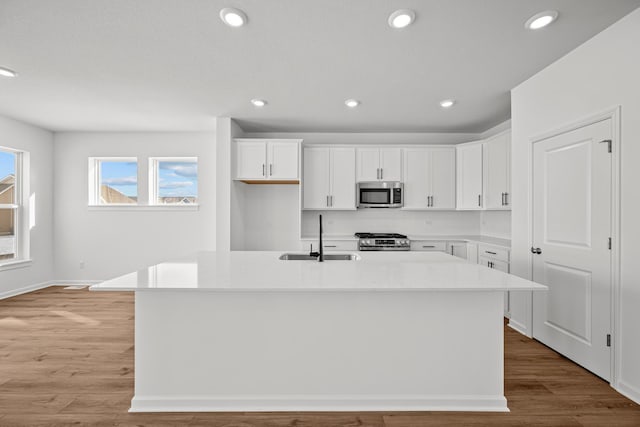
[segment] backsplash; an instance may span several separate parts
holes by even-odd
[[[407,211],[396,209],[363,209],[354,211],[302,211],[302,238],[317,236],[318,230],[318,215],[323,214],[324,235],[328,238],[332,235],[352,235],[356,232],[393,232],[416,236],[423,235],[481,235],[480,211]]]

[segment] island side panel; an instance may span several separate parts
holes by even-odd
[[[382,291],[372,292],[350,291],[242,292],[136,291],[135,388],[131,411],[267,411],[470,410],[507,411],[503,388],[503,293],[495,291]]]

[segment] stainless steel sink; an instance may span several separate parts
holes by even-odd
[[[318,258],[314,256],[310,256],[309,254],[291,253],[285,253],[278,258],[281,260],[294,260],[301,261],[299,260],[308,261],[318,261]],[[327,261],[337,260],[350,261],[356,261],[361,259],[360,255],[354,254],[324,254],[324,260]]]

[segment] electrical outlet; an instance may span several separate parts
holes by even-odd
[[[425,220],[425,225],[432,225],[432,221],[430,220]]]

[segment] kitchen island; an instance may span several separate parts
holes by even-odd
[[[470,264],[444,253],[406,252],[402,253],[360,252],[356,261],[280,261],[281,252],[203,252],[189,258],[163,263],[92,286],[93,291],[135,291],[135,391],[130,410],[134,412],[187,411],[382,411],[411,410],[507,411],[503,374],[503,291],[543,290],[547,287],[475,264]]]

